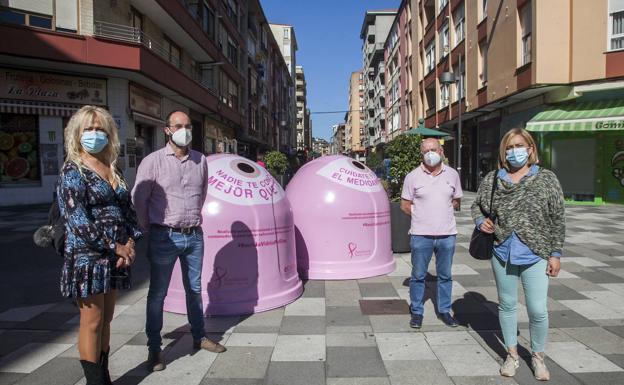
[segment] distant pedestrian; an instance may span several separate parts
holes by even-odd
[[[65,220],[66,237],[60,287],[63,296],[75,298],[80,311],[80,321],[78,341],[80,360],[88,385],[99,384],[111,384],[108,368],[110,326],[113,316],[117,289],[128,289],[130,285],[130,266],[135,258],[135,243],[141,236],[127,186],[121,174],[115,171],[120,146],[116,127],[110,114],[100,107],[84,106],[72,116],[65,130],[66,161],[61,172],[57,193],[60,211]]]
[[[256,164],[260,165],[261,167],[266,168],[266,166],[263,160],[264,160],[264,153],[259,153],[257,157]]]
[[[208,171],[205,157],[200,153],[189,148],[192,138],[193,127],[187,114],[181,111],[174,111],[167,116],[164,131],[168,138],[165,147],[148,155],[139,166],[132,195],[141,228],[150,235],[149,240],[148,258],[150,263],[150,280],[147,302],[146,328],[148,351],[148,366],[151,371],[162,371],[166,366],[161,353],[162,338],[160,333],[163,325],[163,307],[175,263],[179,258],[186,297],[187,314],[191,329],[194,348],[207,350],[218,353],[225,351],[223,346],[210,340],[205,336],[201,281],[204,247],[201,212],[207,192]]]
[[[501,376],[514,376],[520,362],[517,350],[517,325],[518,279],[522,281],[529,319],[530,341],[532,353],[532,369],[537,380],[549,380],[550,374],[544,363],[544,353],[548,327],[547,296],[549,277],[556,277],[560,269],[560,261],[565,235],[564,199],[560,183],[553,172],[540,167],[535,142],[528,131],[516,127],[505,134],[501,141],[499,151],[499,170],[490,172],[479,186],[477,197],[472,206],[472,216],[481,232],[494,233],[494,256],[491,261],[497,288],[499,301],[498,311],[501,328],[508,355],[500,370]],[[494,180],[497,184],[491,209],[490,198]],[[493,212],[496,219],[494,224],[489,218],[485,219],[484,213]]]
[[[458,172],[442,162],[443,150],[438,140],[431,138],[423,140],[420,147],[423,162],[405,177],[401,198],[401,210],[411,217],[410,239],[412,270],[410,281],[410,308],[411,314],[410,327],[421,328],[424,314],[423,301],[425,289],[425,280],[432,255],[436,254],[437,296],[437,306],[438,316],[447,326],[454,327],[459,325],[450,313],[452,290],[452,276],[451,272],[457,233],[454,208],[458,207],[463,194]]]

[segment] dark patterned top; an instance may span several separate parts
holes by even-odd
[[[85,167],[79,168],[74,162],[66,162],[62,170],[57,191],[58,202],[61,214],[66,220],[66,238],[60,286],[61,292],[64,297],[84,298],[92,294],[107,293],[114,289],[126,289],[130,287],[130,268],[116,268],[115,243],[125,244],[130,237],[136,241],[142,236],[137,223],[136,214],[131,202],[128,190],[124,180],[114,191],[112,186],[95,172]]]

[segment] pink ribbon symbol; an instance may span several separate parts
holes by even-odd
[[[222,286],[223,279],[227,274],[227,269],[217,266],[216,266],[214,270],[213,278],[210,283],[210,287],[211,286],[218,289]]]
[[[349,257],[352,258],[353,258],[355,250],[357,249],[357,245],[354,243],[350,242],[348,245]]]

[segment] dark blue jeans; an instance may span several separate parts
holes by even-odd
[[[201,291],[201,273],[203,261],[203,235],[201,228],[190,234],[183,234],[152,226],[150,230],[148,256],[150,263],[150,282],[147,300],[146,331],[148,339],[147,345],[150,351],[160,351],[162,343],[161,332],[163,324],[163,307],[175,262],[179,257],[186,298],[187,315],[191,328],[191,332],[194,340],[198,340],[204,337],[204,321]]]
[[[440,236],[428,236],[412,235],[410,241],[411,251],[412,271],[410,281],[410,310],[412,314],[423,314],[423,300],[425,289],[425,280],[429,264],[434,252],[436,257],[437,293],[437,308],[439,313],[446,313],[450,311],[451,306],[452,282],[451,271],[456,239],[456,235]]]

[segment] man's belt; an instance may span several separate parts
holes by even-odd
[[[152,224],[151,226],[171,232],[179,233],[184,234],[191,234],[198,230],[200,228],[199,226],[187,227],[172,227],[164,225],[156,224]]]

